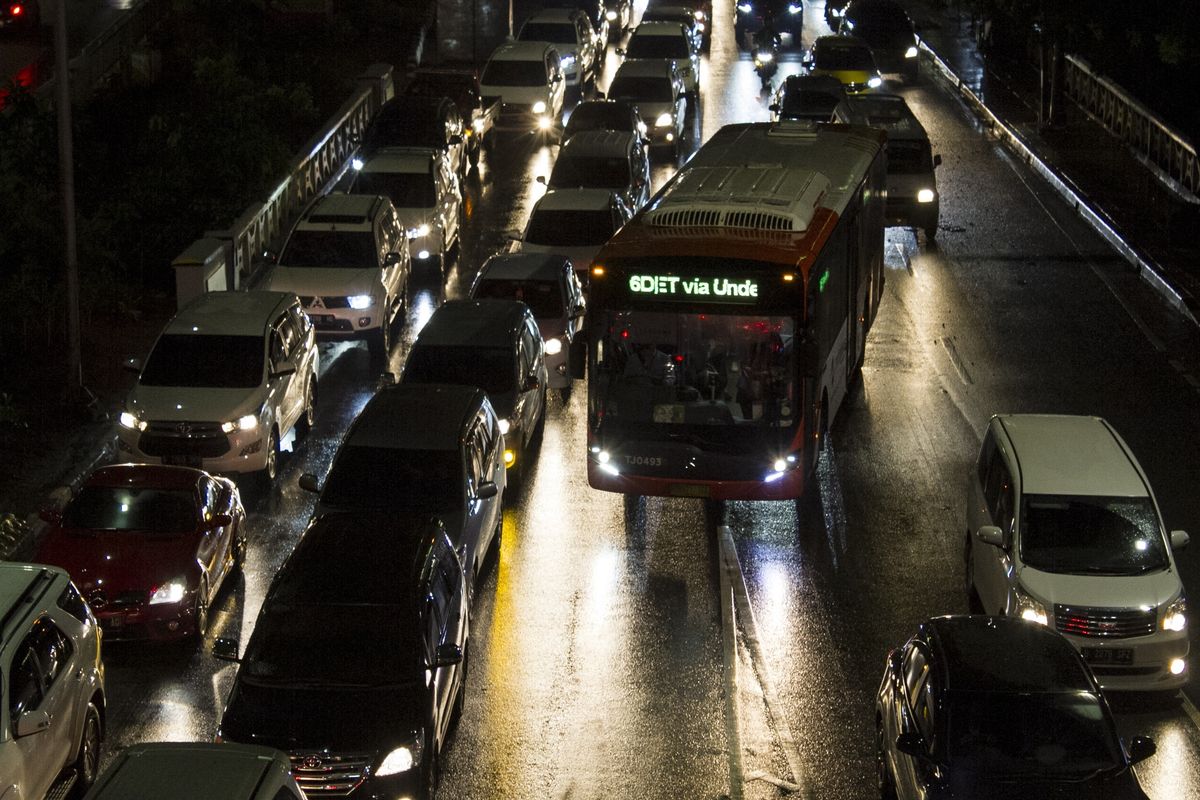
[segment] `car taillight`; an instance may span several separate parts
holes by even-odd
[[[15,4],[11,6],[9,10],[12,17],[18,17],[22,15],[24,11],[24,7],[19,4]]]

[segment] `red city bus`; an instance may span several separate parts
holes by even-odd
[[[831,424],[863,362],[864,341],[882,296],[885,183],[884,133],[865,127],[783,122],[729,125],[717,132],[648,206],[614,236],[593,261],[589,301],[588,478],[592,488],[632,494],[727,499],[790,499],[802,496]]]

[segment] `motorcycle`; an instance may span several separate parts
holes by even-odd
[[[760,79],[762,90],[766,91],[770,88],[772,79],[778,70],[779,44],[779,36],[759,36],[755,43],[754,54],[754,68]]]

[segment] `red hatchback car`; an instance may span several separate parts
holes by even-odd
[[[125,464],[96,469],[63,511],[46,511],[41,515],[50,525],[38,550],[36,561],[66,568],[92,608],[107,637],[169,639],[204,635],[208,627],[209,609],[225,578],[242,562],[246,551],[245,512],[235,483],[197,469],[169,466]]]

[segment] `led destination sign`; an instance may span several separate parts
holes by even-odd
[[[635,295],[670,301],[688,301],[753,304],[759,300],[759,281],[752,279],[733,280],[723,277],[684,277],[668,275],[630,275],[628,282],[630,292]]]

